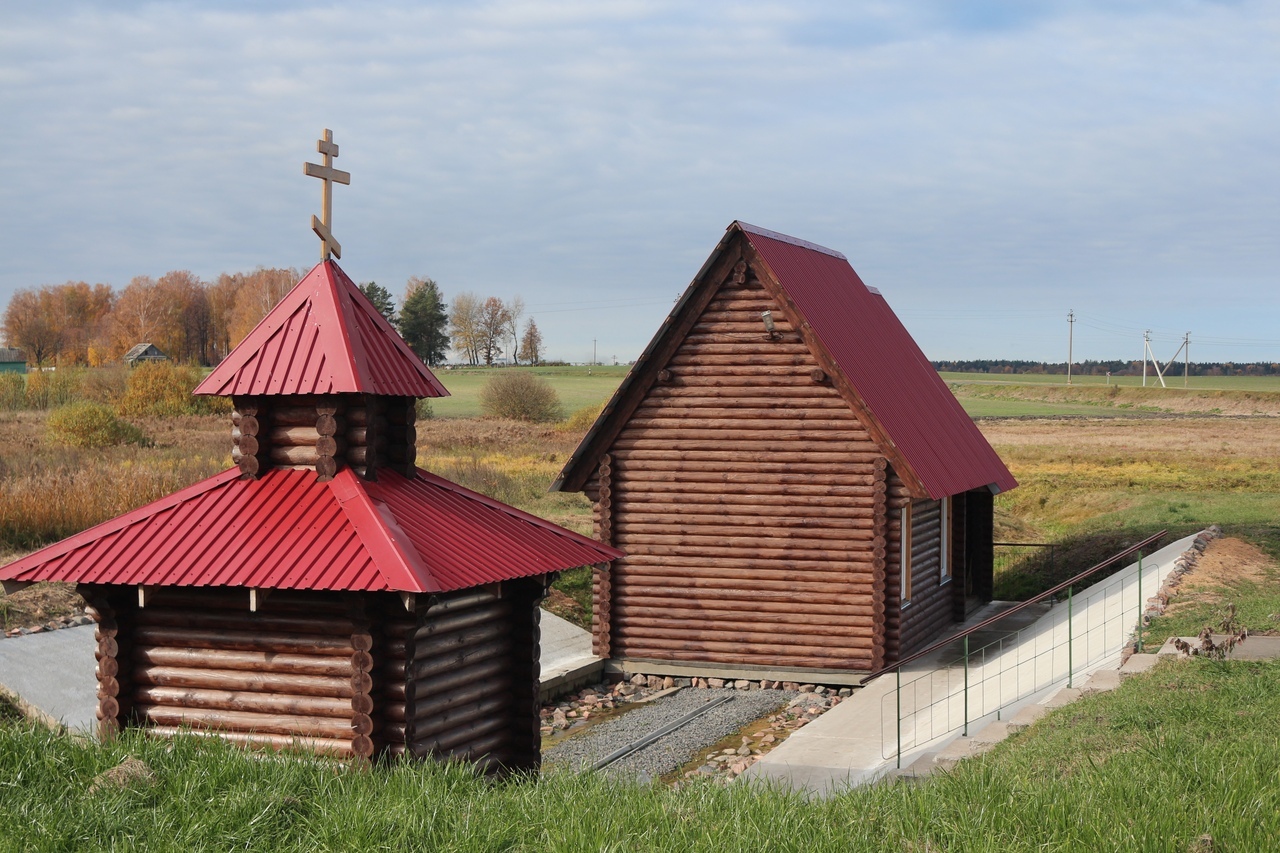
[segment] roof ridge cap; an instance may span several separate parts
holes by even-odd
[[[778,232],[752,225],[740,220],[735,220],[735,224],[744,232],[764,237],[831,256],[843,260],[848,261],[847,257],[842,253],[833,249],[808,241]]]
[[[442,588],[423,562],[421,557],[384,502],[378,500],[366,490],[365,485],[350,468],[343,468],[336,473],[328,485],[340,507],[352,525],[389,589],[399,592],[437,592]],[[394,577],[388,570],[383,558],[387,558],[400,569],[401,578]],[[416,581],[416,588],[406,588],[405,579]]]

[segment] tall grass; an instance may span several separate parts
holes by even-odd
[[[457,766],[400,764],[366,768],[310,759],[256,759],[219,742],[192,738],[155,742],[133,732],[104,747],[21,725],[0,725],[0,849],[40,851],[82,849],[215,850],[649,851],[980,851],[1115,850],[1188,851],[1207,834],[1214,850],[1266,850],[1280,837],[1280,746],[1271,723],[1280,715],[1280,664],[1191,662],[1165,664],[1148,676],[1131,679],[1111,694],[1093,696],[1058,711],[988,755],[919,784],[884,784],[821,800],[762,786],[697,783],[674,789],[612,780],[596,774],[553,773],[541,779],[489,784]],[[93,778],[128,755],[138,756],[155,770],[155,784],[88,793]]]

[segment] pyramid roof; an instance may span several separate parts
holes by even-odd
[[[299,282],[195,389],[195,395],[288,395],[357,393],[417,397],[447,397],[447,390],[368,299],[334,261],[326,260],[317,265]]]

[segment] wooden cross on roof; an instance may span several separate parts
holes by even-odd
[[[341,245],[332,237],[331,228],[332,185],[335,182],[345,185],[350,185],[350,173],[333,168],[333,159],[339,155],[339,146],[333,142],[333,132],[329,129],[324,129],[323,138],[317,141],[317,151],[323,155],[323,165],[304,163],[304,175],[321,178],[323,182],[322,197],[322,218],[312,217],[311,223],[314,231],[321,240],[321,261],[329,260],[330,254],[341,259]]]

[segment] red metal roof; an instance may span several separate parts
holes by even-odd
[[[327,260],[314,267],[195,390],[196,395],[273,395],[361,393],[419,397],[448,396],[446,389],[335,262]]]
[[[412,480],[390,471],[379,471],[378,482],[366,482],[344,467],[330,482],[320,482],[313,471],[273,469],[257,480],[240,479],[238,470],[230,470],[38,551],[0,569],[0,580],[73,582],[165,586],[225,586],[267,589],[440,592],[615,560],[623,553],[422,471]]]
[[[807,322],[880,426],[933,499],[992,485],[1004,492],[1018,484],[881,295],[864,284],[844,256],[832,250],[739,222],[734,224],[743,231],[801,315],[796,324]]]

